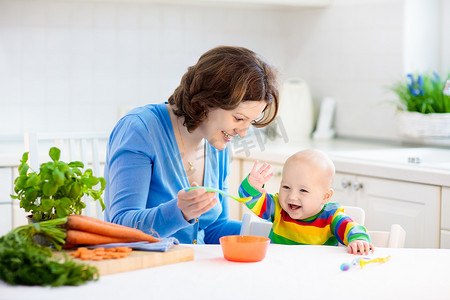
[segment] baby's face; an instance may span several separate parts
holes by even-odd
[[[330,194],[330,175],[322,168],[308,162],[303,161],[299,162],[295,161],[284,166],[283,174],[279,192],[279,202],[281,206],[289,215],[293,219],[305,219],[313,216],[320,212],[324,204],[329,200]]]

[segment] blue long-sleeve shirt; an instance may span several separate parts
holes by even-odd
[[[112,131],[107,148],[106,161],[104,176],[107,182],[107,186],[105,190],[105,220],[139,229],[147,233],[154,231],[161,237],[175,237],[182,243],[218,243],[219,237],[226,235],[239,234],[241,222],[229,221],[228,200],[217,194],[220,201],[210,210],[198,218],[198,222],[192,221],[186,221],[177,205],[177,195],[178,191],[189,186],[188,179],[182,163],[181,155],[178,148],[166,103],[148,105],[134,109],[120,120]],[[205,165],[203,185],[224,190],[228,190],[227,178],[230,171],[230,160],[228,148],[222,151],[215,149],[205,140]]]

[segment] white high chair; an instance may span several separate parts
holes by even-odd
[[[271,222],[262,219],[253,214],[245,213],[243,216],[241,230],[239,235],[254,235],[259,236],[268,237],[272,224]],[[365,217],[365,213],[363,209],[359,207],[349,206],[344,206],[344,212],[356,222],[361,225],[364,225]]]
[[[247,213],[246,212],[243,216],[241,228],[240,235],[251,235],[255,236],[268,237],[272,226],[272,222],[271,222],[264,220],[253,214]]]
[[[393,224],[390,231],[368,231],[370,237],[374,246],[378,247],[391,248],[403,248],[405,243],[406,232],[401,226],[397,224]],[[253,214],[245,213],[242,220],[242,224],[241,228],[240,235],[252,235],[257,236],[268,237],[273,223],[262,219]]]
[[[91,168],[95,177],[103,176],[103,171],[100,166],[99,141],[107,139],[108,135],[104,133],[25,133],[24,140],[25,151],[29,151],[29,165],[34,170],[39,170],[40,163],[51,160],[47,153],[53,145],[61,150],[61,156],[60,160],[67,162],[76,161],[82,161],[86,169]],[[83,214],[103,220],[103,213],[101,207],[98,201],[94,201],[85,196],[86,207]]]

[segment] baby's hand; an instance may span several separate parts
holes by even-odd
[[[275,173],[271,172],[270,173],[271,165],[267,163],[263,163],[263,164],[257,171],[257,167],[258,161],[255,161],[251,172],[249,176],[248,175],[248,180],[249,184],[261,192],[265,192],[266,191],[262,188],[264,184],[270,180],[274,174]]]
[[[347,252],[352,254],[359,255],[366,255],[370,254],[370,252],[374,253],[374,245],[363,240],[355,240],[351,242],[350,242],[347,248]]]

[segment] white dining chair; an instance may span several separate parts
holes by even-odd
[[[389,248],[403,248],[405,244],[406,232],[403,227],[398,224],[392,224],[390,230],[391,231],[368,231],[370,237],[374,246],[378,247]]]
[[[61,132],[57,133],[43,133],[29,132],[24,134],[24,141],[25,151],[29,153],[29,165],[34,170],[39,170],[40,163],[51,160],[48,154],[50,148],[54,146],[61,150],[61,156],[60,160],[67,162],[76,161],[82,161],[85,169],[91,168],[94,176],[98,177],[103,176],[103,171],[100,166],[102,160],[100,156],[100,147],[99,145],[101,140],[105,140],[109,137],[106,133],[96,132],[87,132],[65,133]],[[101,207],[98,201],[94,201],[85,195],[86,207],[83,214],[103,220],[103,213]]]

